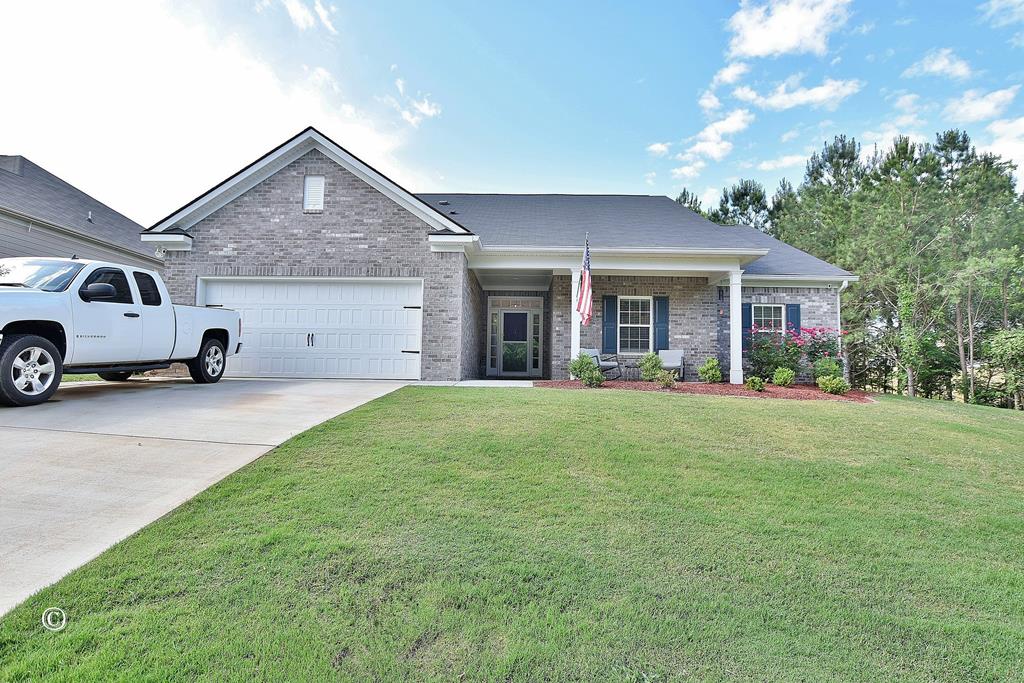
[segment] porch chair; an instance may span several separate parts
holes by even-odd
[[[684,366],[683,351],[679,350],[659,350],[658,354],[662,361],[663,368],[667,370],[675,370],[678,381],[684,381]]]
[[[616,355],[613,354],[608,356],[603,361],[599,349],[593,348],[585,348],[580,351],[591,357],[598,366],[601,372],[606,375],[607,379],[619,379],[622,375],[622,371]],[[614,377],[609,376],[605,373],[613,371],[616,373]]]

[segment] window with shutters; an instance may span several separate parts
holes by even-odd
[[[652,351],[653,330],[652,297],[637,297],[619,296],[618,301],[618,353],[646,353]]]
[[[324,207],[325,187],[325,177],[321,175],[308,175],[304,177],[304,187],[303,212],[322,212]]]
[[[784,306],[776,304],[767,305],[761,304],[754,304],[752,307],[752,318],[753,328],[760,332],[776,332],[780,334],[784,332],[785,328],[784,319]]]

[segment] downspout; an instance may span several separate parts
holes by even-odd
[[[837,338],[840,356],[843,364],[843,372],[844,378],[848,383],[850,379],[849,370],[849,361],[844,349],[841,318],[841,294],[849,285],[849,280],[843,280],[837,292]]]

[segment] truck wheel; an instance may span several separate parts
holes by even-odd
[[[42,403],[48,400],[58,388],[63,374],[62,359],[56,347],[48,340],[40,336],[27,334],[13,334],[4,336],[0,349],[0,403],[12,406],[28,406]]]
[[[199,355],[187,363],[189,374],[195,382],[201,384],[218,382],[223,375],[225,368],[225,360],[224,345],[217,339],[208,339],[201,347]]]
[[[97,373],[100,378],[106,381],[115,382],[121,382],[126,381],[132,377],[134,373],[132,372],[101,372]]]

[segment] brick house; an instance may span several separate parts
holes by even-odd
[[[719,227],[666,197],[622,195],[411,194],[313,128],[308,128],[145,231],[141,237],[164,257],[164,276],[175,302],[234,308],[243,314],[243,351],[227,369],[234,376],[388,378],[450,380],[491,377],[563,378],[568,361],[584,347],[616,354],[628,365],[647,350],[683,350],[688,381],[705,358],[718,357],[733,383],[742,381],[743,329],[757,326],[839,326],[840,292],[856,276],[749,227]],[[582,326],[573,304],[580,273],[584,240],[590,236],[595,311],[590,325]]]

